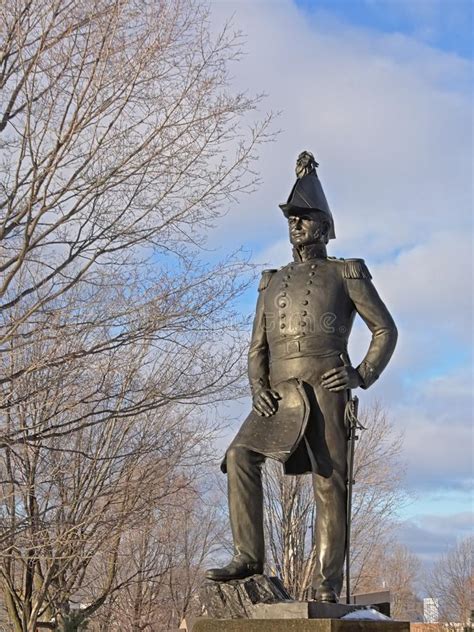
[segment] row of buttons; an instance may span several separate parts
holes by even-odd
[[[278,304],[279,307],[282,308],[286,307],[287,305],[285,298],[285,296],[281,296],[279,301]],[[310,302],[306,299],[305,299],[300,303],[303,305],[308,305],[309,303]],[[307,295],[311,294],[310,290],[308,290],[304,293]]]
[[[280,308],[285,308],[287,305],[285,298],[286,296],[286,289],[288,285],[287,281],[289,281],[292,275],[288,274],[283,277],[281,285],[280,299],[278,304]],[[308,274],[308,276],[313,277],[315,274],[314,270],[316,269],[317,265],[315,264],[311,264],[311,269]],[[307,322],[303,320],[298,324],[302,327],[306,327]],[[280,327],[281,331],[286,328],[286,324],[281,322]],[[309,301],[305,299],[301,301],[302,305],[308,305]],[[306,316],[308,311],[304,310],[301,312],[301,316]],[[305,283],[308,285],[312,285],[313,281],[310,279]],[[310,295],[311,291],[310,289],[306,289],[305,292],[306,295]],[[285,319],[286,315],[283,313],[280,314],[280,319]],[[289,268],[292,272],[295,266],[290,266]],[[305,335],[304,331],[300,334]]]
[[[301,313],[301,316],[305,316],[307,315],[307,311],[305,310],[304,309]],[[280,313],[280,319],[282,319],[286,318],[286,314],[282,313],[281,315]]]

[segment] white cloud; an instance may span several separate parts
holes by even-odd
[[[472,200],[471,63],[401,34],[383,34],[338,23],[329,13],[316,13],[309,19],[288,0],[277,2],[218,2],[214,5],[215,21],[221,23],[234,12],[234,24],[247,34],[246,57],[234,69],[235,85],[252,93],[266,92],[266,108],[282,112],[277,125],[283,130],[276,142],[262,147],[258,166],[264,185],[231,212],[210,236],[211,244],[253,245],[255,261],[275,268],[290,260],[286,223],[277,204],[286,200],[293,183],[295,158],[302,149],[312,150],[321,164],[319,174],[335,217],[337,239],[330,244],[330,255],[366,258],[382,297],[393,312],[400,330],[400,340],[393,361],[379,382],[361,397],[364,405],[376,397],[383,400],[396,424],[405,430],[405,445],[410,485],[422,491],[443,486],[462,489],[471,472],[471,373],[468,365],[472,330]],[[354,329],[350,352],[354,362],[361,360],[368,342],[368,335],[361,323]]]
[[[469,75],[469,64],[457,57],[441,53],[402,35],[378,35],[332,23],[329,29],[323,20],[309,22],[290,2],[268,3],[246,3],[217,4],[221,18],[235,9],[235,22],[247,35],[246,55],[235,71],[237,85],[252,92],[267,92],[266,107],[283,112],[278,124],[284,129],[277,142],[262,149],[259,166],[265,183],[257,194],[245,200],[221,227],[220,236],[225,236],[230,221],[233,239],[247,241],[251,221],[266,243],[284,232],[284,223],[277,205],[287,197],[293,182],[293,168],[296,155],[303,147],[313,150],[321,163],[320,174],[336,219],[337,241],[333,246],[342,254],[352,250],[375,256],[384,256],[388,250],[416,243],[427,232],[444,227],[447,214],[450,222],[466,224],[469,211],[470,141],[466,132],[470,127],[469,91],[454,89],[465,84]]]
[[[411,549],[417,551],[422,561],[429,566],[439,557],[440,553],[444,553],[459,540],[468,537],[472,532],[473,512],[463,512],[447,516],[439,516],[435,514],[423,514],[415,516],[401,525],[397,534],[401,541]]]
[[[397,313],[412,330],[433,331],[438,335],[443,334],[458,340],[469,341],[472,335],[472,270],[470,264],[472,257],[472,246],[470,234],[446,225],[445,231],[433,232],[417,245],[403,252],[393,260],[374,267],[374,276],[382,288],[388,302],[395,307]]]

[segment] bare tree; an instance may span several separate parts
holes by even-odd
[[[271,574],[276,574],[281,578],[285,586],[295,599],[304,599],[309,589],[316,559],[312,536],[315,514],[312,488],[308,477],[285,476],[278,462],[267,461],[264,469],[266,522],[267,546],[269,553],[267,562]]]
[[[123,563],[123,543],[132,529],[139,532],[149,519],[150,512],[160,512],[161,521],[168,520],[169,506],[177,494],[190,485],[190,471],[208,458],[206,451],[211,430],[203,420],[191,420],[191,412],[170,405],[162,409],[118,419],[112,418],[76,431],[66,446],[61,438],[55,438],[6,450],[4,464],[8,477],[5,492],[5,524],[9,530],[0,562],[3,590],[11,620],[17,630],[34,630],[38,621],[66,621],[70,614],[70,604],[76,600],[87,604],[82,613],[84,620],[94,613],[110,595],[134,580],[141,571]],[[50,393],[44,415],[58,402]],[[154,555],[165,555],[159,548]]]
[[[371,592],[385,589],[390,591],[391,599],[391,615],[394,619],[410,621],[416,621],[420,613],[416,584],[420,576],[420,559],[405,546],[398,543],[391,537],[383,539],[381,545],[373,550],[368,564],[366,564],[364,573],[359,579],[358,588],[359,592]]]
[[[150,515],[150,519],[129,536],[122,551],[122,555],[139,570],[133,582],[128,582],[127,587],[114,595],[105,608],[91,622],[91,629],[104,631],[119,628],[125,632],[135,632],[140,629],[146,632],[155,632],[177,628],[184,617],[192,613],[199,614],[200,608],[197,598],[197,589],[203,578],[203,571],[207,559],[220,539],[225,525],[213,506],[202,495],[201,491],[190,485],[175,496],[167,512]]]
[[[389,588],[391,595],[391,617],[400,620],[416,621],[419,615],[419,600],[417,596],[417,592],[416,583],[419,578],[420,568],[420,561],[418,557],[405,546],[396,543],[389,547],[381,561],[380,572],[380,578],[377,586],[385,585]]]
[[[439,560],[435,565],[427,580],[427,591],[430,596],[438,600],[440,621],[444,622],[456,630],[456,624],[467,626],[471,623],[471,614],[473,607],[474,574],[473,569],[473,549],[474,537],[468,537],[449,549]]]
[[[376,402],[362,414],[361,421],[366,430],[362,431],[356,445],[354,474],[355,482],[352,515],[352,540],[353,544],[351,548],[352,593],[362,592],[362,582],[372,575],[377,552],[386,547],[388,542],[393,542],[397,523],[397,513],[407,501],[407,495],[403,487],[406,466],[403,457],[403,435],[393,425],[386,412],[380,404]]]
[[[385,544],[397,510],[405,498],[401,485],[404,470],[401,458],[401,435],[394,430],[380,405],[376,404],[360,414],[361,422],[366,427],[356,445],[354,475],[356,482],[354,487],[351,555],[353,579],[352,592],[360,590],[371,570],[371,561],[381,545]],[[266,526],[269,566],[280,575],[291,594],[300,599],[308,597],[317,554],[312,537],[315,515],[311,478],[285,476],[278,464],[267,462],[265,470],[266,504]]]
[[[97,556],[108,560],[108,573],[102,575],[102,584],[94,579],[95,593],[83,615],[89,615],[126,582],[118,579],[117,566],[123,534],[127,532],[130,521],[139,521],[142,512],[158,506],[178,489],[175,482],[181,470],[202,461],[212,432],[199,403],[220,399],[239,376],[234,355],[222,346],[221,352],[208,350],[206,341],[191,331],[179,349],[164,345],[161,355],[146,337],[132,344],[114,345],[89,358],[74,358],[60,366],[53,365],[21,375],[15,381],[18,395],[9,400],[6,420],[23,429],[26,439],[7,446],[0,457],[2,504],[1,536],[5,545],[0,562],[3,588],[11,619],[19,630],[33,630],[37,620],[66,619],[71,596],[90,582],[90,562]],[[50,328],[39,334],[20,350],[14,349],[10,355],[13,363],[27,354],[29,366],[37,366],[50,351]],[[54,354],[62,346],[69,349],[77,343],[71,332],[62,339],[56,334]],[[180,383],[189,382],[188,399],[172,389]],[[63,429],[75,428],[65,444]],[[219,323],[216,312],[213,322],[216,329]],[[103,301],[96,306],[99,311],[107,303]],[[223,362],[214,364],[221,353]],[[79,333],[88,334],[85,325]],[[220,301],[216,292],[212,300]],[[194,400],[194,408],[186,402]]]
[[[1,341],[4,355],[18,350],[47,327],[53,340],[58,319],[63,330],[74,332],[89,316],[86,311],[76,312],[86,293],[95,302],[102,300],[101,291],[119,290],[118,303],[112,300],[89,336],[78,339],[73,349],[52,346],[37,366],[6,360],[0,383],[5,387],[4,398],[7,402],[18,378],[27,373],[100,352],[105,348],[161,336],[169,342],[191,327],[176,312],[178,302],[213,276],[226,283],[232,262],[212,268],[200,266],[189,250],[202,239],[202,229],[220,215],[223,203],[252,188],[256,180],[249,167],[255,145],[265,139],[268,119],[243,136],[240,125],[241,117],[257,103],[241,94],[232,95],[227,88],[229,62],[239,56],[239,38],[227,28],[213,40],[210,36],[206,11],[197,3],[114,0],[84,2],[77,0],[16,0],[3,5],[1,17],[0,120],[0,201]],[[3,444],[24,440],[24,430],[7,424]],[[213,296],[202,286],[201,303]],[[164,334],[163,312],[168,316],[168,329]]]
[[[227,28],[212,38],[207,12],[198,2],[135,0],[15,0],[0,5],[0,368],[0,583],[14,632],[33,632],[39,620],[65,626],[71,620],[70,603],[87,595],[87,606],[80,618],[89,617],[140,574],[141,565],[119,564],[133,525],[150,522],[150,511],[165,513],[171,499],[190,484],[189,465],[206,461],[206,447],[213,432],[204,408],[239,393],[242,364],[241,322],[233,312],[233,301],[246,285],[247,263],[233,254],[213,265],[204,262],[200,251],[206,227],[220,216],[229,200],[253,188],[257,180],[251,169],[256,145],[268,138],[269,117],[246,132],[241,119],[256,106],[257,100],[228,90],[228,65],[239,56],[240,37]]]

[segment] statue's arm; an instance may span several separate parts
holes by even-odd
[[[248,354],[248,373],[250,385],[253,394],[261,390],[270,388],[269,381],[269,365],[268,348],[265,325],[264,302],[264,290],[260,290],[259,293],[253,326],[250,346]]]
[[[350,260],[346,262],[345,279],[347,290],[356,310],[362,318],[372,333],[372,338],[367,352],[357,370],[362,380],[361,388],[368,388],[376,381],[388,363],[394,351],[396,345],[398,334],[396,326],[392,317],[372,282],[370,273],[362,260]]]

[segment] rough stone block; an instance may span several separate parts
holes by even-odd
[[[228,620],[198,619],[193,627],[192,632],[410,632],[410,624],[405,622],[385,621],[374,621],[322,619],[284,619],[262,620],[254,619],[250,620],[238,619]]]
[[[202,584],[199,595],[202,610],[204,615],[222,619],[251,618],[254,605],[262,603],[267,604],[284,602],[292,599],[279,581],[264,575],[254,575],[246,579],[223,582],[206,581]]]

